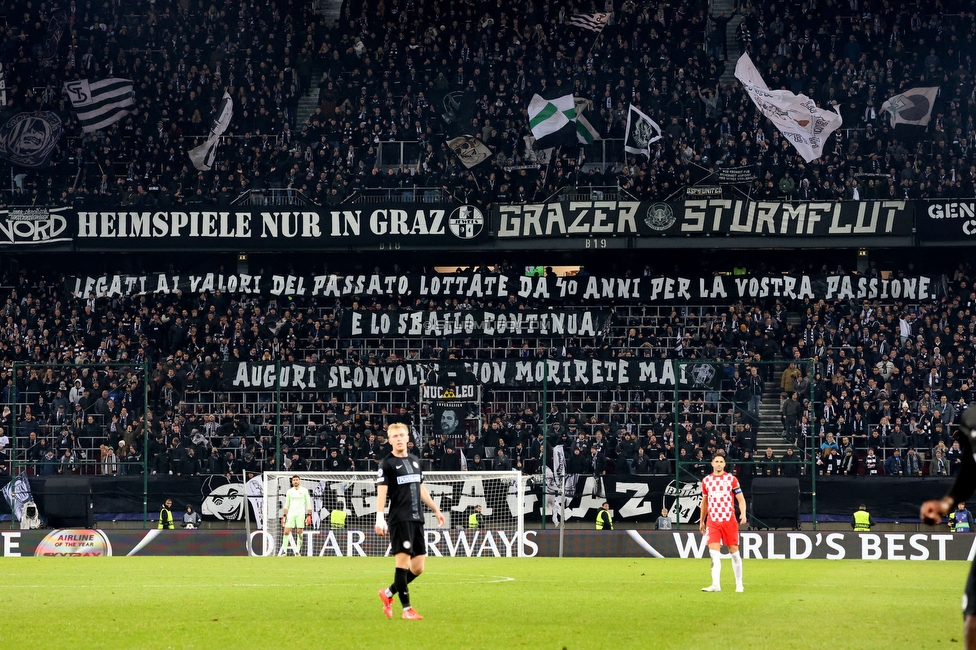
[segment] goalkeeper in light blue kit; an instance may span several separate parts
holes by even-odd
[[[302,536],[304,527],[311,524],[312,501],[308,490],[301,486],[300,477],[296,475],[291,478],[292,487],[288,489],[285,498],[282,521],[284,529],[283,538],[289,537],[293,528],[298,530],[299,545]]]

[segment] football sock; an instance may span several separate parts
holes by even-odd
[[[720,586],[721,563],[720,550],[709,550],[711,561],[711,569],[712,585],[716,586]]]
[[[395,568],[395,574],[394,585],[399,596],[401,604],[405,609],[410,607],[408,584],[408,576],[411,572],[407,568]]]
[[[731,561],[733,572],[737,586],[742,586],[742,559],[739,551],[737,551],[731,555]]]
[[[398,593],[398,589],[395,583],[387,587],[386,594],[388,597],[392,597]],[[419,576],[408,569],[407,569],[407,577],[406,579],[408,585],[410,583]]]

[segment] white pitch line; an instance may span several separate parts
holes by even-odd
[[[158,583],[139,585],[113,585],[109,586],[85,585],[68,585],[62,584],[56,585],[58,589],[108,590],[123,586],[127,588],[143,588],[148,589],[171,588],[203,589],[210,588],[284,588],[293,587],[299,584],[304,587],[362,587],[362,582],[351,583],[347,582],[329,582],[325,583],[267,583],[187,584],[183,583],[173,584]],[[443,585],[458,585],[503,583],[516,581],[515,577],[503,576],[480,575],[487,580],[467,580],[451,581],[429,580],[430,584]],[[27,585],[5,584],[4,588],[39,589],[52,589],[55,585]]]
[[[658,558],[663,558],[664,556],[655,549],[642,537],[638,531],[630,529],[625,532],[643,549],[653,557]]]

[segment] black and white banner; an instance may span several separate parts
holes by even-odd
[[[786,237],[822,240],[818,246],[849,246],[851,238],[902,238],[888,245],[912,244],[917,221],[920,240],[939,238],[950,240],[959,231],[967,238],[976,230],[972,201],[821,201],[795,202],[730,199],[713,195],[721,189],[712,185],[697,192],[710,194],[673,202],[581,201],[510,205],[496,204],[488,215],[475,205],[401,203],[354,205],[334,210],[314,207],[218,210],[133,210],[117,206],[97,207],[33,207],[38,211],[47,210],[65,221],[59,236],[69,239],[73,251],[221,251],[344,250],[369,246],[378,250],[507,246],[517,239],[549,238],[548,247],[578,248],[581,241],[594,238],[725,237],[752,237],[741,245],[752,247],[761,245],[759,238]],[[49,163],[63,126],[55,113],[19,113],[0,128],[0,155],[22,166],[43,167]]]
[[[914,216],[910,203],[902,200],[864,201],[803,202],[755,201],[722,199],[689,200],[676,205],[674,234],[750,235],[812,237],[891,236],[911,236]]]
[[[478,388],[475,384],[443,385],[432,384],[428,383],[421,386],[421,399],[424,401],[447,399],[455,401],[466,402],[476,401],[479,395]]]
[[[122,209],[72,211],[72,224],[78,250],[105,250],[108,243],[114,249],[195,250],[279,250],[336,248],[365,244],[405,243],[410,242],[420,245],[457,245],[460,241],[477,241],[487,230],[486,218],[480,209],[471,205],[398,203],[386,205],[352,206],[342,210],[329,210],[312,207],[297,211],[285,205],[278,209],[252,210],[152,210],[134,211]]]
[[[36,54],[40,63],[44,67],[52,66],[57,62],[59,45],[65,28],[69,20],[67,12],[61,9],[54,9],[47,18],[47,29],[41,45],[35,49]]]
[[[314,276],[229,274],[210,273],[183,275],[158,274],[95,276],[70,276],[65,288],[74,298],[113,298],[139,295],[162,296],[179,292],[193,294],[221,292],[232,294],[359,299],[373,297],[378,299],[415,298],[491,300],[506,300],[513,296],[543,304],[563,305],[568,301],[596,303],[615,302],[667,303],[763,299],[798,300],[900,299],[931,302],[945,293],[939,277],[923,276],[884,279],[850,275],[815,276],[796,274],[757,276],[711,276],[707,277],[651,276],[628,278],[592,276],[558,277],[553,278],[490,274],[452,275],[318,275]],[[430,330],[476,337],[479,324],[484,335],[484,312],[430,312],[438,316],[427,316],[428,312],[354,312],[342,326],[346,335],[432,336],[423,332],[431,318]],[[498,317],[506,313],[505,330],[520,313],[540,316],[531,326],[569,332],[569,328],[583,328],[586,313],[586,331],[602,329],[603,311],[521,312],[490,312],[496,317],[491,327],[500,335]],[[43,224],[36,226],[5,227],[13,234],[22,233],[25,240],[32,232],[53,232]],[[7,230],[0,220],[0,244]],[[519,332],[531,327],[524,317]],[[543,313],[550,315],[543,324],[540,319]],[[569,315],[575,314],[575,323],[569,323]]]
[[[0,210],[0,246],[43,246],[57,244],[59,248],[67,248],[73,240],[68,234],[67,219],[56,209],[25,207],[12,207]]]
[[[715,185],[701,185],[697,186],[688,186],[685,191],[685,196],[690,199],[705,198],[720,198],[723,194],[721,186]]]
[[[676,369],[673,360],[603,359],[585,358],[581,359],[523,361],[515,360],[476,361],[465,363],[475,382],[487,386],[541,386],[545,381],[549,388],[602,388],[619,386],[655,388],[673,387],[677,378],[680,385],[700,388],[719,387],[723,374],[721,366],[705,363],[689,363],[680,367],[680,377],[676,377]],[[414,388],[426,383],[432,372],[437,373],[438,363],[411,362],[379,365],[319,364],[295,363],[227,362],[222,365],[223,382],[232,391],[275,391],[280,384],[281,390],[313,392],[339,390],[380,390]]]
[[[644,236],[677,235],[779,236],[812,237],[911,236],[914,216],[911,204],[903,200],[805,202],[759,201],[715,198],[666,203],[594,201],[515,205],[503,205],[496,207],[498,238]]]
[[[92,133],[115,123],[135,110],[133,82],[125,79],[111,78],[98,81],[80,80],[65,82],[64,87],[75,110],[84,133]]]
[[[17,165],[30,168],[40,168],[47,167],[56,148],[63,130],[62,120],[56,113],[49,111],[40,111],[31,113],[20,113],[12,117],[0,127],[0,156]]]
[[[386,310],[376,311],[343,311],[340,321],[339,334],[344,337],[457,337],[485,338],[519,336],[546,337],[595,337],[604,331],[612,318],[609,310],[507,311],[474,310],[466,311],[423,311],[399,312]]]
[[[720,184],[748,184],[757,179],[757,166],[753,165],[747,165],[738,167],[722,167],[717,172],[717,179]]]
[[[933,242],[951,242],[955,243],[964,242],[976,242],[976,200],[964,200],[946,201],[937,201],[919,202],[921,209],[917,210],[917,232],[920,243]]]
[[[460,401],[446,401],[438,400],[432,404],[432,418],[434,434],[455,437],[461,436],[464,432],[464,422],[467,412],[465,403]]]
[[[423,401],[448,400],[464,402],[471,402],[480,399],[480,393],[475,377],[462,362],[449,362],[440,362],[430,368],[426,381],[421,387],[420,398]]]

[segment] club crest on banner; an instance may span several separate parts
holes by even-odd
[[[694,523],[700,520],[701,513],[701,506],[703,499],[701,483],[697,481],[681,483],[680,488],[676,486],[677,481],[672,481],[665,489],[662,507],[669,509],[669,519],[677,523]]]
[[[485,223],[485,219],[484,215],[480,209],[474,206],[468,205],[463,205],[454,210],[450,216],[448,222],[448,227],[452,234],[463,240],[468,240],[476,238],[482,233]]]
[[[649,207],[644,221],[647,226],[653,230],[660,231],[665,231],[672,227],[676,221],[676,217],[671,207],[665,203],[655,203]]]
[[[29,113],[21,113],[13,117],[0,128],[0,155],[14,163],[26,167],[37,168],[46,166],[57,144],[62,132],[62,121],[55,113],[48,111]]]
[[[715,367],[710,364],[699,364],[691,367],[691,375],[694,383],[694,387],[710,387],[712,384],[716,374]]]

